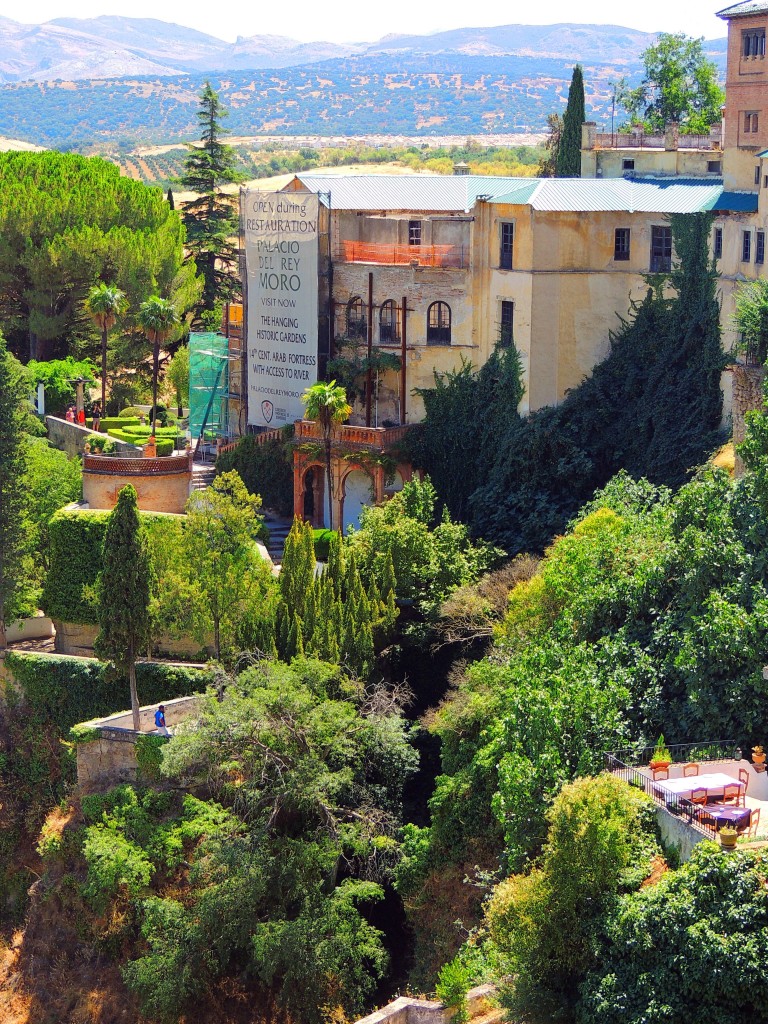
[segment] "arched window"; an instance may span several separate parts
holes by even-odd
[[[397,303],[393,300],[387,300],[380,306],[379,323],[379,343],[383,345],[392,345],[399,344],[400,340]]]
[[[427,344],[451,345],[451,310],[447,303],[438,301],[433,303],[429,307],[427,317]]]
[[[367,320],[366,309],[362,299],[358,295],[348,301],[346,313],[346,333],[348,338],[355,339],[367,340]]]

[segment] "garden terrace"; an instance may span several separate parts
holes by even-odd
[[[182,452],[173,457],[137,458],[126,458],[98,455],[84,455],[83,460],[83,498],[89,507],[95,509],[110,509],[114,507],[119,491],[127,484],[132,484],[137,492],[139,508],[144,511],[166,512],[180,514],[184,512],[192,481],[193,466],[192,453]]]
[[[605,762],[607,770],[647,793],[660,808],[700,835],[715,839],[720,829],[741,810],[741,821],[732,821],[744,840],[768,839],[768,775],[763,764],[754,764],[742,756],[741,751],[734,742],[717,740],[691,744],[667,745],[671,760],[668,767],[655,770],[650,766],[656,747],[637,747],[606,753]],[[738,786],[743,790],[735,801],[724,804],[724,789],[726,785]],[[757,817],[749,814],[758,811]]]

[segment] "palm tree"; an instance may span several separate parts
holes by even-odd
[[[109,329],[114,325],[117,319],[127,311],[128,303],[125,295],[119,288],[101,282],[90,289],[85,304],[86,311],[101,332],[101,354],[102,358],[101,381],[101,405],[102,415],[106,415],[107,342]]]
[[[156,430],[157,408],[157,397],[159,370],[159,356],[161,343],[168,339],[180,322],[179,316],[172,302],[157,296],[153,296],[140,305],[137,317],[137,322],[153,346],[153,369],[152,392],[153,399],[152,412],[152,431]]]
[[[319,423],[324,441],[328,498],[329,517],[328,528],[333,530],[333,492],[331,462],[331,437],[333,427],[343,422],[350,414],[352,409],[347,400],[346,391],[333,380],[329,383],[319,382],[306,389],[302,397],[305,407],[305,417]]]

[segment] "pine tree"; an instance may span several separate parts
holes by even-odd
[[[137,692],[135,666],[139,653],[146,648],[150,638],[150,616],[149,609],[152,574],[150,555],[139,517],[136,491],[130,484],[119,492],[117,503],[109,518],[104,537],[102,571],[99,578],[99,633],[95,642],[98,656],[112,662],[120,673],[128,675],[134,730],[140,730],[140,706]]]
[[[580,64],[576,64],[573,71],[566,110],[563,119],[563,129],[557,152],[556,177],[579,177],[581,173],[581,137],[582,127],[585,117],[585,101],[582,69]]]
[[[231,240],[239,232],[235,199],[222,191],[222,186],[241,180],[235,169],[235,154],[232,148],[223,144],[222,137],[228,133],[220,121],[228,114],[210,83],[206,83],[200,96],[200,106],[197,115],[201,130],[201,146],[191,146],[180,185],[195,194],[195,198],[183,204],[182,215],[187,234],[187,247],[205,281],[199,310],[213,311],[217,300],[227,300],[237,295],[240,289],[237,261],[237,251]]]
[[[26,566],[26,543],[28,534],[27,513],[27,494],[23,485],[23,479],[26,468],[26,447],[23,427],[24,417],[22,404],[28,392],[27,385],[21,366],[7,350],[5,341],[0,334],[0,649],[6,649],[5,620],[12,616],[27,577]]]

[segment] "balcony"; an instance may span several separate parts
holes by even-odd
[[[704,741],[696,744],[667,745],[672,759],[668,767],[654,770],[649,766],[656,748],[648,747],[616,751],[605,755],[606,769],[632,785],[642,789],[656,804],[662,817],[666,813],[695,835],[694,842],[703,836],[714,840],[725,823],[737,828],[742,842],[765,840],[768,832],[768,777],[763,766],[750,763],[732,741]],[[726,785],[733,789],[738,786],[742,789],[736,803],[724,803]]]
[[[401,441],[409,429],[407,425],[392,427],[369,427],[346,424],[333,428],[332,439],[335,446],[356,450],[373,449],[377,451],[386,451]],[[322,441],[323,436],[320,424],[314,421],[300,420],[295,423],[294,440],[297,444]]]
[[[372,243],[345,240],[341,242],[335,258],[338,262],[375,264],[393,266],[414,266],[444,269],[469,269],[469,247],[452,245],[419,245]]]

